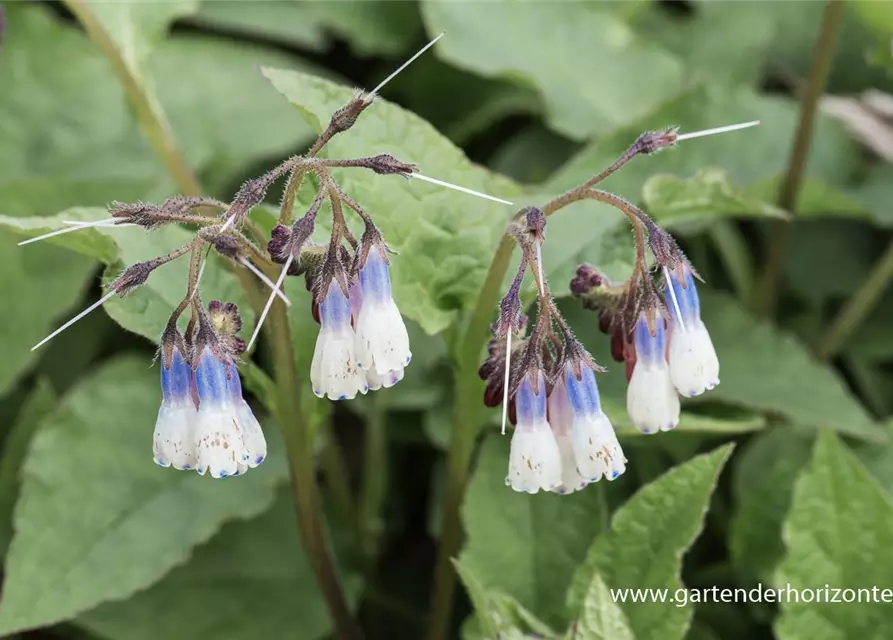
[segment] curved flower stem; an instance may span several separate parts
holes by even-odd
[[[271,341],[276,392],[276,415],[278,424],[282,427],[290,470],[291,491],[306,556],[324,596],[335,631],[335,636],[342,640],[360,640],[362,632],[354,620],[345,598],[324,531],[319,502],[310,434],[307,421],[301,412],[298,376],[295,363],[291,333],[284,304],[278,300],[273,305],[266,328]]]
[[[458,344],[462,345],[453,368],[455,389],[453,426],[448,456],[442,527],[438,549],[427,638],[431,640],[442,640],[448,636],[456,576],[451,560],[458,551],[461,539],[460,509],[468,479],[469,468],[479,425],[479,403],[483,382],[478,379],[477,369],[480,352],[487,340],[488,329],[494,306],[499,299],[501,286],[509,266],[514,245],[510,236],[504,235],[501,240],[490,266],[482,289],[465,332]]]
[[[487,342],[490,322],[500,296],[500,291],[511,261],[514,244],[512,237],[507,234],[501,238],[465,332],[459,339],[453,368],[455,391],[453,425],[447,463],[447,475],[441,534],[439,543],[427,636],[428,640],[443,640],[448,632],[456,577],[451,560],[458,551],[461,540],[460,510],[468,479],[469,470],[482,412],[480,400],[484,385],[477,375],[481,352]],[[643,217],[647,220],[646,214],[633,205],[611,194],[592,188],[587,183],[555,198],[541,208],[547,217],[569,204],[587,199],[599,200],[620,209],[629,219],[637,233],[637,256],[644,252]]]
[[[779,195],[778,205],[794,215],[796,204],[809,154],[818,103],[824,90],[831,65],[838,28],[844,12],[843,0],[828,0],[823,14],[809,78],[803,96],[793,147]],[[754,301],[754,310],[759,317],[772,316],[777,298],[778,280],[793,221],[789,220],[777,220],[772,224],[761,286]]]

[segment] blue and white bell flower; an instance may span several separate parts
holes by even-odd
[[[551,490],[557,494],[568,494],[585,488],[590,482],[579,473],[576,461],[573,444],[573,424],[574,420],[573,409],[570,404],[565,383],[562,375],[556,383],[548,399],[548,420],[557,443],[561,458],[561,484]]]
[[[369,387],[364,372],[357,366],[356,338],[351,321],[351,302],[344,294],[337,282],[333,281],[329,287],[325,297],[319,304],[320,329],[315,347],[310,374],[313,393],[318,397],[327,397],[332,400],[352,399],[359,393],[365,394]]]
[[[161,373],[162,399],[157,418],[153,438],[153,451],[155,463],[162,467],[173,467],[179,470],[190,470],[196,467],[196,453],[194,440],[197,412],[192,390],[192,368],[185,358],[181,350],[182,339],[163,342],[161,353]]]
[[[365,262],[359,271],[359,293],[361,302],[355,325],[357,362],[359,368],[366,372],[370,388],[391,387],[402,378],[404,369],[410,362],[411,354],[407,329],[391,293],[391,284],[388,265],[379,247],[371,246]]]
[[[612,480],[624,473],[626,461],[612,424],[601,408],[600,397],[594,371],[590,364],[584,361],[567,362],[550,397],[550,421],[554,419],[552,412],[553,408],[557,411],[560,420],[569,424],[569,428],[559,428],[560,432],[570,431],[570,447],[577,475],[586,483],[599,481],[602,477]],[[559,438],[559,446],[566,460],[566,447]],[[563,476],[568,477],[572,475],[565,467]],[[576,366],[580,371],[579,379],[576,372]]]
[[[645,434],[671,430],[677,426],[680,413],[680,402],[674,386],[671,380],[670,367],[666,358],[667,337],[664,318],[655,310],[641,312],[633,329],[633,344],[635,349],[636,359],[630,379],[627,392],[627,410],[632,423],[638,430]]]
[[[545,377],[541,371],[532,371],[524,376],[514,397],[516,416],[516,426],[511,440],[509,468],[506,484],[516,491],[536,494],[540,489],[550,491],[562,485],[562,458],[558,444],[547,419],[547,398],[545,386]]]
[[[263,462],[267,452],[265,439],[257,421],[241,394],[241,387],[236,368],[232,361],[219,357],[210,346],[203,346],[199,352],[194,370],[195,385],[199,404],[194,438],[197,460],[196,469],[201,476],[208,472],[214,479],[239,475]]]
[[[678,270],[667,271],[666,296],[672,320],[671,333],[669,341],[669,362],[671,379],[679,394],[689,397],[697,396],[719,385],[719,362],[711,339],[706,327],[700,317],[699,297],[691,270],[683,264]]]

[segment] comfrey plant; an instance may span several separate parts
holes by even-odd
[[[517,213],[507,231],[523,252],[519,268],[499,307],[498,321],[492,325],[487,359],[478,372],[487,383],[484,400],[489,407],[503,403],[503,434],[507,417],[514,425],[506,483],[516,491],[570,493],[604,477],[613,480],[625,471],[626,460],[609,418],[602,411],[595,374],[603,371],[574,335],[555,304],[542,270],[541,248],[545,239],[546,216],[573,202],[591,198],[611,205],[623,212],[632,224],[636,247],[635,266],[629,279],[620,285],[611,282],[593,266],[581,265],[569,287],[590,308],[599,312],[599,328],[611,335],[612,357],[625,364],[628,381],[627,409],[631,423],[645,435],[676,428],[680,414],[679,395],[693,397],[719,385],[719,363],[709,335],[701,317],[695,280],[698,275],[671,235],[639,208],[616,195],[593,187],[638,154],[653,154],[684,139],[751,126],[754,122],[684,135],[674,128],[642,134],[618,161],[586,183],[556,198],[541,209],[531,206]],[[522,280],[529,269],[537,282],[537,318],[528,336],[520,298]]]
[[[399,383],[412,356],[406,327],[391,293],[389,246],[371,216],[336,183],[331,168],[366,168],[378,174],[416,178],[506,204],[510,202],[421,175],[416,166],[385,154],[353,159],[323,159],[317,155],[334,136],[349,130],[374,99],[381,87],[439,39],[442,33],[368,94],[359,91],[349,103],[334,113],[328,125],[306,155],[291,157],[268,172],[243,184],[230,204],[212,198],[176,196],[160,204],[114,202],[110,208],[111,218],[91,223],[72,222],[70,227],[27,240],[23,244],[93,226],[140,226],[150,231],[172,223],[199,227],[190,243],[167,254],[129,267],[109,285],[106,295],[33,347],[39,347],[115,295],[124,296],[146,282],[154,270],[189,253],[191,258],[186,294],[170,318],[160,340],[162,399],[154,434],[153,457],[159,466],[194,471],[217,478],[241,475],[265,460],[267,449],[263,431],[243,397],[237,368],[240,356],[254,344],[276,297],[291,305],[281,290],[286,276],[303,276],[312,295],[312,314],[320,325],[309,376],[315,396],[340,401]],[[242,324],[236,304],[213,301],[206,312],[200,303],[200,280],[211,248],[227,260],[233,269],[247,268],[273,290],[247,344],[237,336]],[[279,218],[268,239],[249,216],[276,180],[287,175]],[[303,215],[294,220],[293,211],[298,190],[305,179],[314,179],[317,194]],[[313,242],[317,218],[327,202],[331,212],[331,231],[326,243]],[[358,240],[345,221],[345,209],[359,216],[365,228]],[[188,308],[192,312],[184,333],[178,329],[179,319]],[[278,265],[282,268],[275,284],[266,274]]]

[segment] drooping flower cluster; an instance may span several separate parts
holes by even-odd
[[[611,335],[612,357],[619,362],[625,362],[628,382],[627,409],[632,425],[645,434],[671,430],[678,425],[681,408],[679,396],[694,397],[719,385],[719,362],[707,329],[700,317],[700,305],[695,281],[697,274],[670,235],[639,210],[634,208],[654,259],[654,268],[659,274],[659,282],[655,283],[653,273],[641,260],[645,247],[640,250],[640,259],[629,281],[618,286],[590,265],[582,265],[571,283],[571,291],[599,314],[599,329]]]
[[[695,281],[699,277],[673,238],[638,207],[595,186],[637,156],[654,154],[682,140],[746,128],[758,121],[680,135],[676,128],[643,133],[617,161],[582,185],[555,198],[540,209],[531,206],[517,213],[507,231],[522,249],[522,262],[509,290],[500,304],[498,321],[492,326],[493,337],[488,346],[488,357],[478,373],[487,383],[484,400],[488,407],[503,404],[503,426],[508,415],[516,426],[512,439],[507,482],[514,490],[535,493],[541,489],[567,494],[603,477],[613,479],[624,473],[626,461],[610,420],[602,411],[595,373],[601,370],[571,332],[552,299],[542,271],[541,248],[544,240],[546,215],[582,199],[607,203],[626,214],[634,230],[636,243],[635,266],[629,280],[617,286],[595,268],[582,264],[570,284],[572,293],[583,300],[586,307],[597,311],[600,330],[610,335],[612,359],[625,363],[628,382],[627,410],[631,424],[643,434],[672,430],[679,424],[681,406],[679,396],[694,397],[719,385],[719,362],[708,332],[700,316],[700,305]],[[526,323],[520,300],[520,284],[528,267],[534,272],[539,291],[537,320],[528,338],[523,334]],[[649,249],[654,262],[646,261]]]
[[[160,347],[162,398],[153,438],[154,461],[160,466],[184,470],[195,470],[200,474],[220,478],[240,475],[262,463],[267,454],[267,444],[261,428],[250,407],[244,399],[236,363],[244,343],[226,332],[228,327],[238,331],[241,324],[236,306],[213,301],[209,306],[209,316],[201,312],[193,330],[184,337],[176,327],[176,322],[170,323],[162,338]]]
[[[334,184],[324,185],[334,199],[332,233],[326,246],[316,245],[308,241],[308,217],[317,215],[314,207],[290,229],[280,226],[275,231],[267,248],[273,260],[283,265],[283,273],[304,274],[313,296],[313,315],[320,325],[311,366],[310,378],[314,395],[332,400],[351,399],[370,390],[392,387],[403,378],[405,368],[411,360],[408,332],[392,295],[387,245],[369,215]],[[367,228],[358,243],[350,233],[341,214],[341,202],[363,219]]]
[[[327,126],[305,155],[289,158],[265,174],[245,182],[230,203],[203,196],[175,196],[159,204],[113,202],[110,208],[111,219],[78,223],[26,240],[20,245],[95,226],[139,226],[149,231],[175,223],[199,228],[190,242],[168,254],[132,265],[107,286],[106,294],[33,347],[38,348],[114,296],[125,296],[148,280],[154,270],[187,254],[191,256],[186,294],[169,320],[160,348],[162,396],[154,437],[154,457],[157,464],[219,477],[237,476],[262,462],[267,445],[259,425],[244,399],[236,367],[240,354],[252,347],[275,300],[292,305],[281,289],[286,276],[304,276],[313,295],[312,312],[320,327],[308,378],[315,395],[337,401],[397,384],[411,358],[407,329],[391,293],[390,251],[373,219],[339,187],[332,173],[332,168],[357,168],[424,181],[507,204],[513,203],[421,174],[416,166],[386,154],[350,159],[319,158],[320,153],[332,138],[351,129],[385,84],[442,37],[441,33],[369,93],[359,92],[344,106],[333,113]],[[234,306],[213,302],[207,314],[200,306],[200,282],[211,247],[235,270],[248,269],[272,290],[247,346],[235,335],[242,326]],[[287,176],[278,223],[267,240],[249,214],[264,200],[270,187],[282,176]],[[317,180],[318,194],[303,216],[294,221],[295,198],[305,178]],[[317,215],[326,201],[332,209],[332,229],[327,246],[312,241]],[[366,226],[358,243],[344,219],[344,206],[358,215]],[[192,314],[184,334],[179,331],[178,320],[188,308]],[[282,264],[277,283],[267,274]],[[266,243],[266,252],[257,245]]]
[[[511,231],[523,251],[521,264],[511,287],[500,305],[500,318],[492,328],[494,336],[489,345],[489,357],[478,372],[487,383],[485,403],[494,407],[502,400],[514,426],[506,484],[517,491],[533,493],[543,490],[564,494],[574,492],[604,477],[613,480],[624,472],[626,460],[610,421],[602,410],[595,372],[601,370],[572,332],[555,305],[539,266],[541,258],[539,248],[544,238],[545,220],[542,210],[531,207],[522,212],[527,226],[515,223]],[[539,290],[537,319],[529,337],[523,335],[527,320],[521,316],[520,290],[523,277],[529,266],[535,274]]]

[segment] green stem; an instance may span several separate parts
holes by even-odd
[[[891,242],[883,255],[873,267],[867,278],[847,302],[831,324],[816,343],[815,356],[820,360],[827,360],[836,354],[845,341],[870,312],[893,278],[893,242]]]
[[[65,4],[80,22],[88,34],[111,63],[135,112],[139,125],[184,195],[201,195],[204,191],[177,146],[163,110],[156,106],[155,102],[145,90],[120,53],[117,47],[100,22],[83,0],[63,0]]]
[[[325,478],[325,484],[332,502],[336,516],[340,523],[350,530],[355,549],[362,545],[362,538],[357,509],[350,485],[350,478],[346,463],[336,436],[332,420],[329,417],[326,421],[327,439],[321,453],[321,462]],[[362,560],[361,554],[357,554],[358,565]]]
[[[292,496],[306,556],[325,599],[337,638],[344,640],[359,640],[363,634],[353,618],[344,595],[323,528],[317,487],[309,426],[301,413],[298,375],[296,369],[292,338],[284,304],[278,298],[271,309],[266,327],[271,343],[277,395],[277,422],[282,428],[290,470]]]
[[[371,560],[376,556],[383,529],[381,511],[387,491],[388,471],[388,455],[386,425],[383,395],[375,393],[370,400],[372,405],[367,420],[366,427],[362,490],[360,502],[360,535],[367,566],[371,565]]]
[[[479,416],[480,397],[483,384],[478,378],[477,369],[480,352],[487,340],[490,319],[500,294],[500,290],[511,259],[513,244],[511,237],[504,236],[495,254],[457,355],[458,361],[454,364],[455,380],[454,420],[448,457],[442,528],[439,543],[427,636],[429,640],[444,640],[449,632],[452,604],[455,590],[456,576],[451,560],[458,552],[462,534],[460,516],[460,510],[468,479],[469,468],[480,421]]]
[[[808,158],[818,104],[825,88],[834,50],[838,28],[845,8],[842,0],[828,0],[823,14],[809,78],[802,99],[798,124],[787,169],[781,185],[778,202],[780,207],[795,215],[797,197],[802,183]],[[773,313],[777,298],[780,273],[791,230],[792,220],[777,220],[772,223],[761,288],[754,302],[754,310],[759,317],[770,317]]]

